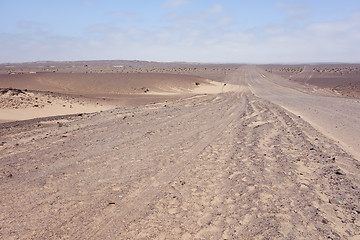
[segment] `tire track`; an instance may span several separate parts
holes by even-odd
[[[239,116],[246,106],[246,99],[241,96],[240,102],[236,96],[235,101],[240,103],[239,107],[235,104],[226,112],[221,120],[213,125],[205,131],[200,131],[204,136],[192,148],[187,154],[183,155],[179,161],[163,170],[154,176],[151,182],[134,192],[121,202],[121,208],[116,209],[115,216],[110,215],[99,224],[98,231],[93,234],[88,235],[90,239],[95,238],[100,238],[109,235],[118,234],[126,230],[126,226],[136,220],[142,215],[146,214],[146,209],[152,202],[156,196],[160,194],[163,188],[167,186],[184,168],[187,165],[193,160],[227,127],[233,120]],[[140,198],[142,202],[138,202]]]

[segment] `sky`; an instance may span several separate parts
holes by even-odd
[[[108,60],[139,60],[169,62],[176,61],[226,63],[300,63],[331,62],[360,62],[360,0],[232,0],[109,0],[0,0],[0,63],[43,61]]]

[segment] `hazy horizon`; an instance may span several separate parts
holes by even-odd
[[[317,65],[328,64],[332,65],[351,64],[360,64],[360,62],[323,62],[265,62],[261,63],[261,62],[257,63],[245,62],[209,62],[179,61],[155,61],[151,60],[131,59],[81,59],[79,60],[37,60],[33,61],[15,62],[0,62],[1,65],[17,64],[44,63],[58,63],[75,62],[73,63],[80,62],[104,62],[111,61],[118,62],[122,61],[129,62],[135,61],[139,62],[158,63],[174,63],[195,64],[227,64],[232,65],[230,64],[239,65]]]

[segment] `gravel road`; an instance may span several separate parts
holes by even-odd
[[[328,132],[329,127],[322,116],[329,109],[321,110],[325,96],[311,95],[288,85],[279,83],[272,75],[252,66],[244,66],[230,74],[222,81],[239,85],[234,92],[198,95],[174,101],[131,108],[119,108],[91,114],[74,115],[0,124],[0,239],[360,239],[360,165],[356,157],[358,149],[344,148],[349,144],[354,148],[359,141],[337,136],[336,131]],[[357,119],[347,116],[350,121],[344,122],[345,128],[360,129]],[[349,101],[343,98],[328,98],[332,101]]]

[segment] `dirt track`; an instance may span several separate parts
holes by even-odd
[[[324,239],[360,239],[360,199],[359,162],[341,149],[338,143],[326,137],[301,118],[273,103],[280,103],[260,91],[257,81],[263,72],[253,67],[244,67],[232,73],[223,81],[240,85],[237,92],[212,95],[201,95],[172,102],[133,108],[121,108],[98,113],[44,120],[2,124],[0,148],[1,163],[0,182],[0,238],[5,239]]]

